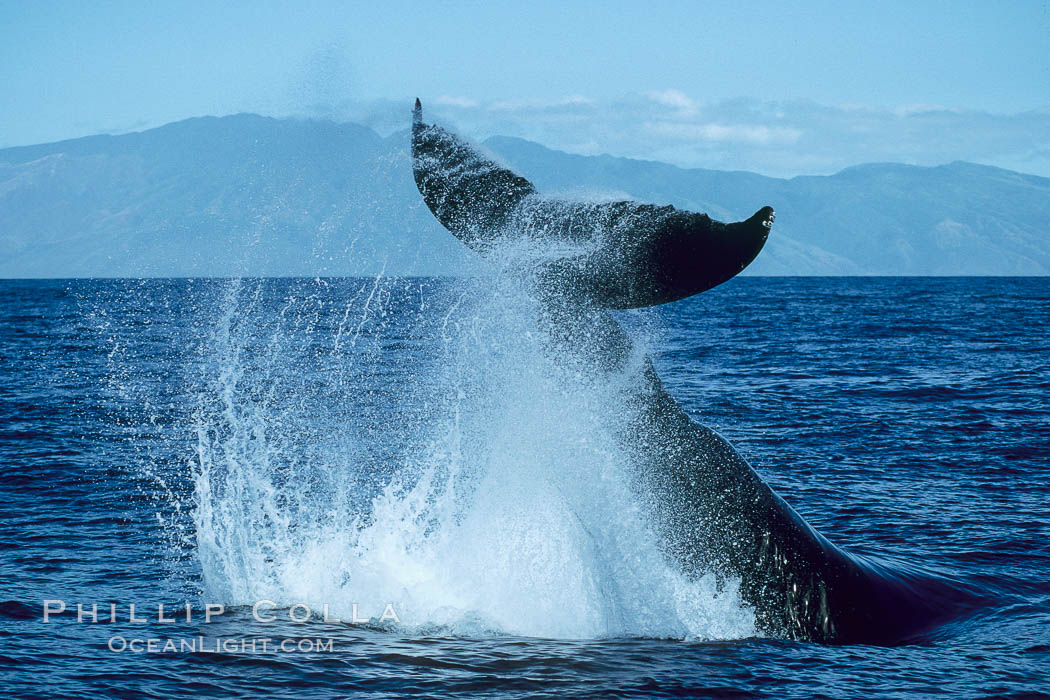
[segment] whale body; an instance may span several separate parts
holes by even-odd
[[[517,239],[564,251],[542,261],[532,273],[551,342],[562,361],[578,362],[596,372],[624,372],[637,365],[635,380],[623,392],[624,426],[620,442],[640,471],[646,503],[665,554],[688,577],[710,574],[739,581],[741,598],[754,609],[757,627],[765,634],[828,643],[900,643],[914,638],[957,614],[965,597],[961,583],[912,568],[888,565],[833,545],[769,487],[741,455],[718,433],[691,420],[665,389],[648,358],[632,365],[632,340],[607,310],[653,306],[696,294],[732,278],[754,259],[766,241],[775,215],[765,206],[745,221],[726,224],[697,213],[633,202],[570,202],[544,197],[528,180],[503,167],[445,129],[424,123],[418,99],[413,113],[412,148],[414,177],[425,204],[448,230],[483,257]]]

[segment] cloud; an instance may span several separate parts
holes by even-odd
[[[691,112],[696,110],[698,104],[679,90],[671,89],[650,91],[643,94],[651,99],[658,104],[679,109],[679,110]]]
[[[772,127],[763,125],[700,123],[646,122],[643,127],[654,134],[671,139],[691,141],[699,140],[718,142],[738,142],[756,144],[768,144],[776,142],[795,143],[803,134],[802,130],[786,127]]]
[[[920,165],[938,165],[961,159],[1050,177],[1050,109],[1007,115],[954,109],[932,104],[911,104],[888,108],[859,104],[829,106],[807,101],[764,101],[749,97],[709,104],[672,88],[599,99],[576,94],[556,99],[481,100],[464,96],[445,96],[423,101],[427,116],[478,140],[497,134],[526,138],[556,149],[588,155],[602,154],[663,161],[686,167],[752,171],[782,177],[833,173],[850,166],[870,162],[899,162]],[[400,102],[387,101],[345,112],[344,118],[365,122],[388,133],[406,127],[410,109]]]
[[[434,103],[438,105],[456,107],[468,109],[480,107],[477,101],[467,98],[456,96],[442,95],[434,99]]]
[[[571,95],[563,98],[549,99],[531,98],[501,101],[490,103],[486,108],[493,111],[547,111],[582,106],[591,106],[596,104],[596,100],[580,95]]]

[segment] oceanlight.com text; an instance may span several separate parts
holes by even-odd
[[[335,650],[334,639],[328,638],[271,638],[267,637],[215,638],[196,637],[184,638],[129,638],[116,634],[108,640],[107,647],[113,653],[149,653],[153,654],[176,653],[214,653],[237,654],[276,653],[330,653]]]

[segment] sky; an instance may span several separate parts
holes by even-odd
[[[892,161],[931,165],[963,159],[1050,176],[1050,0],[829,2],[574,1],[484,2],[67,2],[0,0],[0,147],[143,129],[188,117],[246,112],[360,121],[385,134],[407,126],[411,99],[419,95],[431,116],[479,139],[495,134],[526,137],[563,150],[662,160],[688,167],[752,170],[773,175],[824,174],[861,162]]]

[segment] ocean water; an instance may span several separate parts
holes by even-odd
[[[376,279],[0,281],[0,694],[6,697],[171,697],[177,694],[232,697],[901,697],[1035,697],[1050,691],[1050,279],[945,278],[739,278],[697,297],[653,310],[618,314],[690,416],[724,434],[807,520],[838,545],[959,579],[981,593],[979,606],[915,642],[896,646],[831,646],[763,637],[732,586],[681,578],[654,541],[631,468],[614,438],[618,413],[609,387],[551,362],[530,300],[505,279]]]

